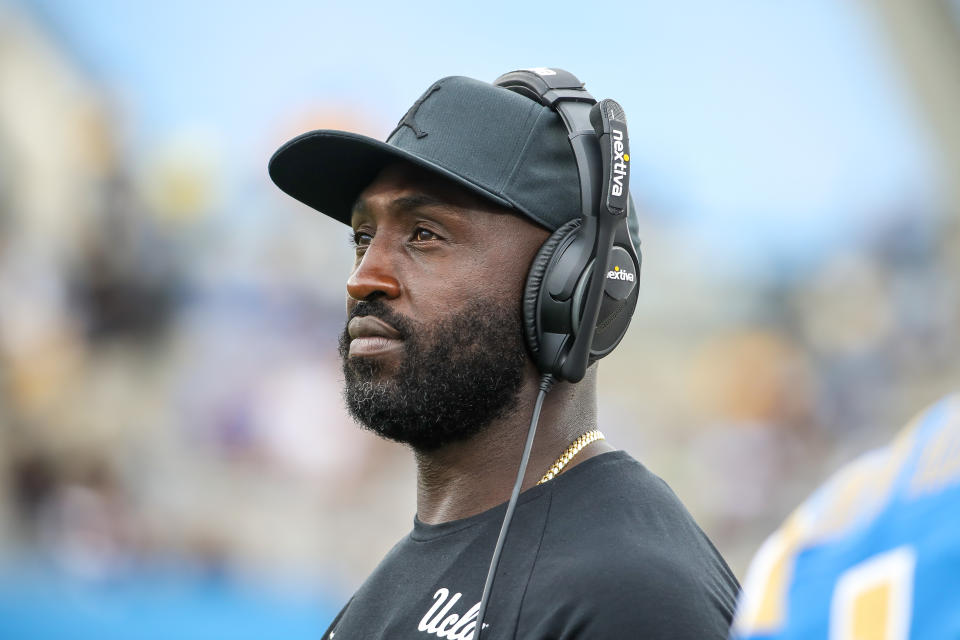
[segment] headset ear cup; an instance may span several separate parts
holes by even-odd
[[[538,304],[540,293],[540,289],[549,265],[557,248],[565,238],[579,229],[581,225],[581,220],[577,218],[569,221],[560,227],[543,243],[531,264],[528,274],[522,302],[524,327],[527,344],[532,354],[536,355],[539,351],[540,345],[538,334],[539,321],[538,314]]]

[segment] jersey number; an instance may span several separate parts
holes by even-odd
[[[830,640],[904,640],[908,639],[912,609],[914,574],[916,558],[914,550],[907,545],[871,557],[847,570],[838,579],[832,598],[830,617]]]

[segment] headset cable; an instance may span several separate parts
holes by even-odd
[[[550,374],[543,374],[540,381],[539,390],[513,490],[505,512],[504,518],[495,547],[484,586],[474,636],[475,640],[480,640],[486,610],[495,576],[500,560],[503,547],[520,493],[529,459],[535,435],[543,402],[555,380],[554,376]]]

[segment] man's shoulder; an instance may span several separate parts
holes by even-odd
[[[540,556],[525,593],[518,637],[584,637],[645,636],[663,638],[726,638],[733,615],[738,587],[735,579],[724,564],[711,568],[698,561],[691,561],[674,552],[665,552],[653,545],[637,545],[636,541],[613,548],[586,547],[568,556]]]
[[[560,476],[553,492],[546,525],[523,607],[529,611],[547,611],[562,619],[590,620],[589,625],[610,624],[610,629],[628,630],[634,624],[656,629],[665,637],[711,637],[714,630],[723,638],[730,622],[739,585],[725,562],[668,486],[640,463],[621,451],[600,455]],[[673,636],[670,628],[684,632]],[[683,620],[673,627],[671,620]]]
[[[689,593],[693,590],[714,592],[732,607],[739,588],[736,578],[712,543],[697,527],[694,532],[675,530],[672,537],[669,526],[662,523],[651,524],[640,519],[618,517],[607,519],[602,517],[591,519],[589,513],[583,522],[548,522],[533,571],[531,586],[570,582],[586,593],[598,593],[612,587],[624,589],[634,594],[655,597],[672,592]],[[688,523],[683,522],[682,527],[687,529]]]
[[[575,544],[565,554],[556,548],[540,550],[532,575],[531,588],[555,589],[557,584],[569,584],[564,590],[573,594],[593,594],[616,590],[622,590],[635,596],[656,598],[674,593],[712,592],[729,601],[731,607],[739,589],[736,579],[718,554],[698,557],[699,551],[675,545],[671,547],[634,538],[601,545],[584,539]]]
[[[709,553],[716,553],[700,528],[677,496],[663,480],[623,451],[614,451],[593,458],[557,478],[552,492],[547,534],[560,543],[579,544],[591,541],[607,549],[623,547],[645,554],[652,546],[660,552],[677,546],[694,545]]]

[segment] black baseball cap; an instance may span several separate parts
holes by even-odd
[[[412,105],[385,142],[354,133],[335,130],[317,130],[300,135],[277,149],[269,163],[269,175],[279,188],[296,199],[349,226],[352,208],[360,192],[370,184],[384,167],[399,161],[407,161],[444,177],[493,202],[514,209],[552,231],[581,214],[578,171],[565,126],[555,111],[515,92],[470,78],[455,75],[437,81]],[[635,229],[630,225],[636,247]]]

